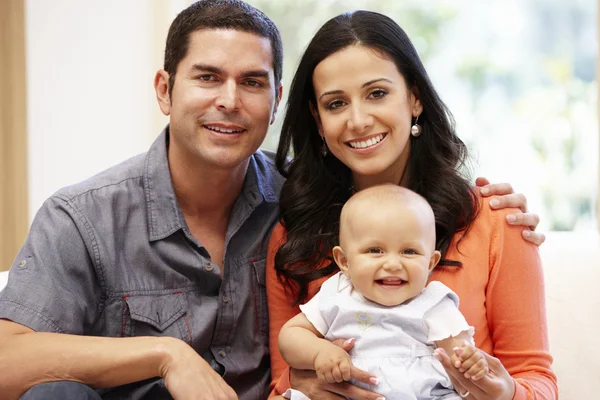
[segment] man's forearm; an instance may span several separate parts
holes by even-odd
[[[17,398],[34,385],[47,382],[67,380],[81,382],[96,388],[117,386],[162,375],[161,370],[177,352],[183,352],[190,348],[185,343],[173,338],[144,337],[126,338],[111,338],[82,336],[50,333],[28,333],[5,335],[1,336],[0,353],[0,393],[8,399]]]

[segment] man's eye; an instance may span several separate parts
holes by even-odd
[[[212,81],[216,80],[216,77],[214,75],[206,74],[207,75],[202,75],[198,77],[199,80],[204,81]]]
[[[328,103],[326,107],[326,108],[330,110],[334,110],[340,108],[344,105],[344,102],[341,100],[335,100],[333,101]]]
[[[250,80],[246,82],[246,86],[247,85],[251,87],[261,87],[262,85],[262,83],[258,81],[254,80]]]
[[[373,91],[369,94],[369,96],[370,98],[377,99],[385,97],[387,95],[387,91],[386,91],[382,89],[377,89]]]

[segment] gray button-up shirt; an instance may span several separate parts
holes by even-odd
[[[227,229],[223,277],[218,266],[213,264],[205,248],[191,235],[174,194],[167,158],[168,127],[158,138],[147,153],[133,158],[79,184],[60,190],[46,201],[36,216],[27,239],[12,265],[7,286],[0,294],[0,316],[39,331],[113,337],[150,336],[172,336],[187,342],[220,373],[242,400],[267,398],[269,378],[268,319],[265,286],[265,259],[269,235],[278,217],[278,198],[283,179],[277,172],[270,153],[259,151],[251,157],[243,189],[234,205]],[[156,379],[102,391],[104,398],[170,398],[162,382]]]

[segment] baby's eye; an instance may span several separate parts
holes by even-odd
[[[403,254],[415,255],[419,253],[416,250],[412,249],[407,249],[403,251]]]
[[[381,248],[369,248],[367,251],[367,253],[374,254],[382,254],[383,252]]]

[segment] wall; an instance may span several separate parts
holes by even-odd
[[[22,0],[0,1],[0,61],[0,94],[0,163],[0,271],[8,268],[26,235],[27,231],[28,208],[27,177],[27,151],[25,81],[25,47],[24,4]]]
[[[58,189],[89,177],[110,166],[146,150],[167,121],[160,113],[154,95],[153,80],[156,70],[160,68],[166,30],[179,6],[176,2],[162,1],[132,1],[26,0],[27,98],[27,117],[29,141],[29,215],[31,219],[45,199]]]

